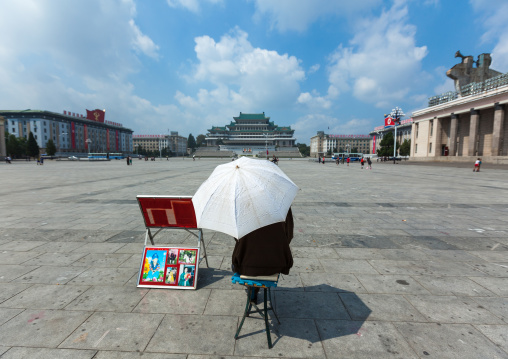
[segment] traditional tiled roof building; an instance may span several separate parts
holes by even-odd
[[[206,137],[207,146],[221,146],[221,149],[230,150],[241,150],[241,152],[256,152],[265,149],[272,150],[276,147],[282,148],[295,146],[294,130],[289,126],[279,126],[270,121],[270,117],[266,117],[264,112],[257,114],[248,114],[240,112],[239,117],[233,117],[234,121],[229,124],[222,127],[218,126],[214,126],[208,130]]]

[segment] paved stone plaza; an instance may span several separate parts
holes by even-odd
[[[274,298],[281,324],[271,320],[273,349],[268,350],[263,320],[257,315],[247,318],[238,341],[233,338],[244,309],[245,293],[241,286],[231,284],[230,261],[235,240],[221,233],[204,231],[211,269],[200,263],[197,291],[136,288],[136,283],[144,240],[144,225],[135,195],[192,195],[221,160],[174,159],[152,162],[134,160],[133,166],[126,166],[125,161],[95,162],[46,161],[43,167],[31,162],[0,164],[1,195],[0,240],[0,357],[5,358],[110,358],[185,359],[226,358],[508,358],[508,170],[491,168],[474,174],[471,167],[373,163],[373,170],[361,170],[359,165],[320,164],[304,160],[281,160],[280,166],[301,189],[294,202],[295,236],[292,242],[294,265],[290,274],[281,279]],[[194,239],[183,231],[165,231],[157,237],[159,243],[196,245]]]

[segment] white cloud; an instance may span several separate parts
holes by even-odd
[[[311,67],[308,72],[310,74],[317,72],[320,68],[320,65],[318,64],[316,64],[312,66]]]
[[[379,107],[388,107],[397,101],[403,100],[426,76],[421,69],[421,61],[427,54],[427,46],[418,47],[415,43],[415,36],[416,28],[408,23],[408,11],[403,2],[399,1],[395,3],[391,9],[383,11],[379,17],[366,19],[359,21],[355,34],[348,47],[340,45],[330,58],[329,75],[330,86],[328,95],[331,99],[343,92],[351,90],[355,97],[366,103],[372,103]]]
[[[228,118],[240,111],[247,112],[261,112],[268,108],[282,108],[295,104],[300,92],[300,82],[304,80],[305,74],[298,59],[287,54],[280,54],[275,51],[253,47],[249,41],[247,33],[237,28],[224,36],[217,42],[209,36],[202,36],[195,39],[196,44],[195,50],[198,61],[193,79],[204,87],[209,87],[213,89],[202,89],[193,97],[178,92],[175,98],[187,111],[195,111],[218,112],[222,114],[222,118]]]
[[[320,96],[318,92],[315,90],[313,90],[312,94],[308,92],[302,93],[300,95],[297,100],[298,103],[306,105],[310,108],[321,109],[328,109],[330,108],[332,104],[330,100],[325,97]]]
[[[323,131],[328,134],[368,134],[365,132],[358,132],[359,130],[373,127],[371,121],[366,119],[352,119],[345,122],[332,116],[314,113],[299,117],[296,122],[291,125],[298,137],[298,142],[303,143],[309,143],[311,137],[315,136],[318,131]]]
[[[200,4],[198,0],[166,0],[168,5],[173,8],[183,8],[194,13],[198,13],[201,9]],[[205,0],[208,2],[213,4],[222,3],[223,3],[223,0]]]
[[[83,114],[86,109],[103,108],[107,109],[107,119],[130,126],[138,125],[142,128],[160,121],[162,111],[167,110],[175,114],[179,112],[170,106],[156,106],[136,94],[129,77],[140,70],[142,57],[148,56],[153,59],[159,59],[158,46],[135,24],[136,8],[132,0],[103,1],[97,0],[56,1],[50,0],[21,0],[10,2],[3,2],[0,14],[0,71],[0,109],[38,109],[59,112],[64,109]]]
[[[508,24],[506,20],[508,17],[508,2],[504,1],[488,0],[471,0],[471,3],[476,13],[480,15],[478,22],[485,28],[485,32],[482,36],[482,41],[484,44],[489,43],[493,43],[495,44],[491,53],[492,57],[492,63],[491,68],[504,73],[508,72]]]
[[[143,53],[152,58],[157,59],[159,58],[158,49],[159,51],[159,46],[154,43],[149,37],[143,34],[135,23],[133,19],[128,22],[134,34],[132,41],[134,49],[139,52]]]
[[[367,11],[380,3],[380,0],[333,1],[327,0],[299,0],[296,2],[293,0],[256,0],[256,11],[254,18],[258,21],[266,22],[267,17],[273,28],[277,28],[280,32],[289,30],[301,32],[307,29],[309,25],[320,18],[332,15],[347,18],[353,14]]]

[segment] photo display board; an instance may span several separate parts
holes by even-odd
[[[171,289],[196,289],[197,281],[199,258],[199,247],[145,246],[140,267],[138,279],[138,287],[160,288]]]

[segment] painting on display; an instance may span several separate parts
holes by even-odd
[[[138,287],[160,288],[173,289],[196,289],[197,285],[197,278],[199,259],[199,248],[195,247],[177,247],[155,246],[145,246],[139,272],[138,283]]]

